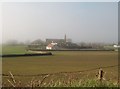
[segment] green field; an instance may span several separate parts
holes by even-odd
[[[13,46],[9,45],[3,45],[2,48],[2,54],[20,54],[27,53],[26,49],[25,51],[26,47],[27,46],[21,46],[17,45]]]
[[[27,57],[19,57],[3,58],[2,61],[2,69],[3,74],[9,74],[9,71],[13,72],[11,73],[13,74],[30,75],[34,75],[48,73],[66,72],[71,72],[75,71],[88,70],[94,68],[105,67],[115,65],[119,64],[118,63],[118,53],[114,51],[54,51],[52,56],[45,56]],[[109,81],[111,79],[117,81],[118,77],[118,67],[110,67],[112,68],[107,68],[103,69],[106,73],[106,77]],[[93,71],[89,71],[83,72],[81,77],[84,76],[88,75],[93,78],[97,72],[99,70],[95,70]],[[20,77],[17,79],[23,80],[25,81],[26,79],[29,80],[33,78],[31,77],[27,78],[28,77]],[[6,77],[3,76],[3,81],[6,81]],[[11,51],[6,52],[3,50],[4,53],[8,53]],[[21,48],[20,52],[16,52],[18,53],[22,53]],[[11,52],[13,52],[12,50]]]

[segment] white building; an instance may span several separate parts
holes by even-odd
[[[113,45],[115,51],[119,51],[118,50],[120,47],[119,45]]]
[[[120,46],[116,45],[113,45],[114,48],[120,48]]]
[[[49,50],[53,49],[54,46],[58,44],[56,43],[52,43],[54,42],[51,43],[47,46],[46,47],[47,50]]]

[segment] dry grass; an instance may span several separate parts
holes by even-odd
[[[105,79],[107,80],[103,80],[101,81],[96,78],[98,77],[93,76],[95,77],[90,78],[89,74],[86,75],[82,73],[60,73],[52,74],[42,75],[40,76],[41,78],[33,76],[31,80],[25,83],[19,80],[18,81],[10,71],[9,73],[9,77],[7,79],[8,81],[7,82],[3,82],[3,87],[118,87],[118,82],[116,78],[116,81]]]

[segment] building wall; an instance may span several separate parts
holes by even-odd
[[[52,48],[53,47],[48,47],[47,45],[46,49],[51,50]]]
[[[46,43],[48,44],[53,42],[54,43],[62,43],[66,41],[63,39],[46,39]]]

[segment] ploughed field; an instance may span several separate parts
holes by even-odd
[[[74,74],[74,71],[82,71],[84,72],[79,72],[82,74],[78,77],[85,78],[95,78],[96,74],[98,71],[97,69],[95,70],[91,70],[91,69],[102,67],[106,67],[102,69],[105,71],[105,78],[108,80],[113,80],[117,81],[118,77],[118,67],[110,67],[109,66],[113,66],[118,64],[118,53],[114,51],[52,51],[53,56],[43,56],[25,57],[8,57],[2,58],[2,73],[4,74],[8,74],[9,76],[9,71],[11,71],[13,75],[34,75],[32,76],[26,76],[28,77],[22,76],[18,76],[14,77],[21,81],[30,81],[33,77],[37,79],[40,79],[40,76],[37,76],[35,75],[42,74],[56,73],[61,72],[73,72]],[[3,81],[7,81],[8,77],[7,76],[3,76]],[[87,71],[83,71],[85,70],[89,70]],[[77,74],[76,76],[78,76]],[[60,76],[59,77],[60,79]]]
[[[2,64],[3,74],[8,74],[8,71],[10,71],[14,74],[32,74],[30,75],[34,74],[49,73],[64,72],[68,72],[77,71],[86,70],[94,68],[102,67],[107,66],[117,65],[117,52],[112,52],[94,51],[68,51],[62,52],[63,51],[59,52],[51,52],[54,54],[51,56],[45,56],[27,57],[19,57],[3,58],[2,60]],[[106,68],[105,70],[112,73],[116,75],[117,71],[117,67],[113,68]]]

